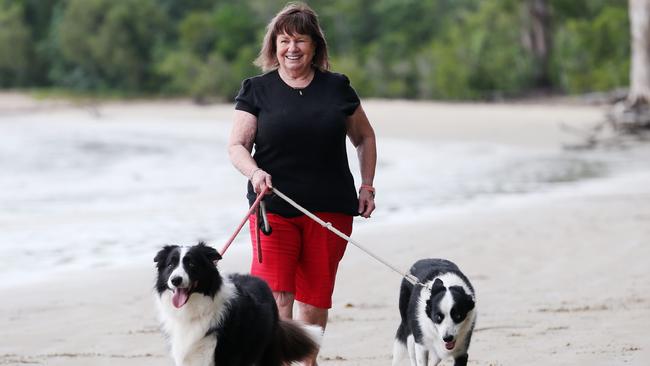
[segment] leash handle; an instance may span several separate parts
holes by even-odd
[[[258,226],[261,230],[263,234],[267,236],[272,234],[272,229],[268,220],[267,212],[266,209],[266,205],[264,201],[261,201],[259,205],[259,211],[260,221],[258,221]]]
[[[236,230],[232,235],[227,241],[219,253],[223,258],[223,256],[227,250],[241,230],[242,228],[248,220],[250,216],[257,208],[261,201],[267,193],[268,189],[266,186],[258,195],[256,199],[243,219]]]
[[[257,256],[258,263],[262,263],[262,254],[261,241],[261,237],[260,233],[261,229],[259,224],[260,216],[259,207],[256,216],[256,220],[255,237],[255,241]]]

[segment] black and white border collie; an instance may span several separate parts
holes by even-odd
[[[404,356],[404,352],[408,350],[411,366],[422,366],[429,365],[429,358],[435,366],[443,359],[451,357],[455,359],[454,366],[466,366],[468,358],[468,350],[476,318],[474,289],[467,278],[454,263],[443,259],[424,259],[416,262],[410,269],[410,273],[419,279],[420,284],[414,286],[404,279],[401,284],[399,302],[401,321],[396,334],[393,356],[393,366],[398,365]]]
[[[156,298],[162,327],[169,339],[174,360],[177,366],[278,366],[301,360],[316,352],[322,331],[319,327],[309,327],[290,321],[280,320],[272,292],[264,281],[252,276],[235,274],[222,278],[214,262],[222,258],[215,249],[200,243],[192,247],[166,246],[153,258],[157,265]]]

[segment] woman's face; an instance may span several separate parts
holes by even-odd
[[[315,46],[312,38],[308,35],[303,35],[299,34],[289,35],[285,33],[277,35],[276,42],[276,56],[278,60],[280,68],[285,71],[294,73],[298,72],[306,72],[310,70],[311,65],[315,52]]]

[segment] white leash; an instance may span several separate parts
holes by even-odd
[[[304,208],[275,188],[272,188],[273,192],[297,209],[313,220],[315,221],[338,236],[346,240],[357,247],[376,260],[399,274],[409,282],[414,285],[418,284],[426,287],[426,285],[420,283],[418,279],[411,274],[403,272],[366,248],[334,227],[330,222],[325,222],[309,211]]]

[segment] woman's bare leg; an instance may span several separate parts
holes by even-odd
[[[273,295],[275,299],[278,309],[280,318],[285,319],[293,319],[293,314],[294,294],[289,292],[279,292],[273,291]]]

